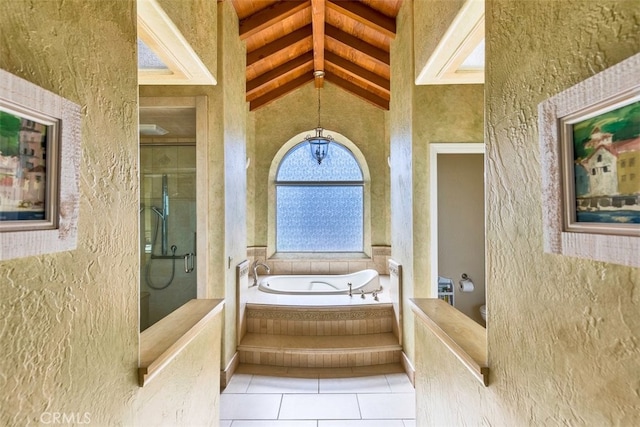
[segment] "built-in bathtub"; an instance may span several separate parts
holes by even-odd
[[[281,275],[267,276],[261,279],[259,283],[259,290],[264,292],[271,293],[293,295],[329,295],[348,294],[350,290],[349,283],[351,283],[351,292],[355,295],[363,293],[380,292],[382,289],[379,280],[379,276],[377,271],[372,269],[366,269],[355,273],[339,275]]]

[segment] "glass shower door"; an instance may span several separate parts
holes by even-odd
[[[140,147],[141,183],[140,245],[141,261],[140,281],[141,301],[140,329],[144,330],[190,300],[197,297],[197,276],[195,268],[196,238],[196,144],[166,143],[159,144],[142,143]]]

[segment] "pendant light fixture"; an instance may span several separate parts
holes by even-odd
[[[315,130],[315,136],[308,135],[304,138],[310,145],[311,155],[317,162],[319,166],[328,153],[329,145],[333,139],[330,135],[324,136],[323,133],[323,128],[321,127],[320,116],[321,107],[320,100],[320,88],[318,88],[318,125]],[[314,77],[324,77],[324,71],[314,71]]]

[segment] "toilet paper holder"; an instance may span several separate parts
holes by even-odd
[[[459,291],[462,292],[473,292],[475,288],[474,284],[470,277],[465,273],[463,273],[459,282]]]

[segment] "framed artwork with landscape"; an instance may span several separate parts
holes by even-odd
[[[0,69],[0,260],[70,250],[76,247],[79,204],[80,124],[80,108],[77,104],[5,71]]]
[[[542,164],[544,247],[546,252],[568,255],[632,266],[640,266],[640,82],[637,78],[640,73],[640,55],[636,55],[550,98],[539,105],[540,144]]]

